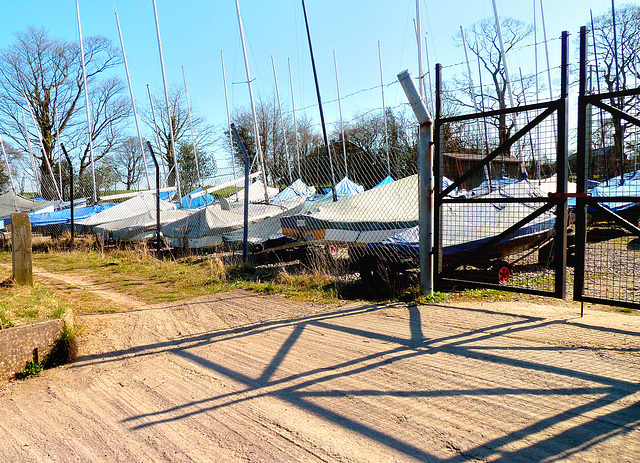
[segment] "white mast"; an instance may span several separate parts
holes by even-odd
[[[173,156],[176,184],[179,198],[178,203],[179,207],[182,198],[177,157],[177,153],[175,147],[175,141],[173,127],[173,121],[169,99],[164,62],[162,49],[160,32],[157,13],[156,2],[157,1],[153,0],[153,4],[155,19],[159,50],[164,88],[166,106],[171,140],[171,149]]]
[[[427,70],[426,75],[427,73],[429,84],[429,90],[425,89],[425,98],[428,103],[433,104],[434,99],[432,93],[433,89],[431,73],[431,68],[429,56],[428,47],[427,35],[425,33],[425,55],[427,63]]]
[[[511,86],[511,82],[509,74],[508,66],[505,49],[502,31],[496,0],[492,0],[497,29],[500,48],[504,64],[505,78],[506,78],[507,88],[509,95],[511,108],[515,107]]]
[[[469,89],[470,97],[472,100],[475,113],[478,113],[478,109],[476,99],[473,80],[468,53],[465,34],[463,26],[460,26],[461,34],[467,67],[469,79]],[[477,120],[478,142],[478,151],[479,147],[481,138],[481,131],[480,122],[481,121]],[[485,181],[489,182],[488,167],[484,166],[483,172],[484,172]]]
[[[388,137],[388,129],[386,109],[384,93],[384,86],[383,71],[381,55],[381,48],[380,41],[378,41],[379,62],[380,72],[381,91],[382,97],[383,116],[384,120],[384,131],[386,151],[387,163],[387,171],[389,177],[390,175],[390,153]]]
[[[186,82],[185,71],[184,73],[184,68],[182,65],[183,80],[184,82],[185,94],[188,110],[189,119],[191,135],[195,158],[196,168],[197,174],[198,176],[199,186],[202,186],[202,182],[201,175],[199,167],[199,163],[197,150],[195,140],[194,132],[193,128],[191,111]]]
[[[7,169],[8,175],[9,176],[12,190],[15,194],[15,187],[12,173],[10,167],[7,153],[6,152],[3,141],[2,142],[2,138],[0,135],[0,146],[1,146]]]
[[[295,106],[294,91],[292,77],[290,60],[288,57],[288,62],[289,72],[292,103],[292,107],[294,126],[294,130],[296,146],[297,161],[298,173],[298,178],[302,179],[301,178],[300,159],[300,152],[299,147],[297,126]]]
[[[39,174],[36,167],[35,159],[33,153],[32,146],[30,141],[30,137],[24,111],[22,111],[22,116],[25,133],[25,137],[27,142],[29,152],[32,165],[32,168],[34,176],[34,180],[36,185],[36,189],[39,196],[42,196],[41,185],[40,186]]]
[[[274,58],[273,55],[271,57],[273,70],[278,103],[281,122],[284,140],[286,161],[289,173],[289,181],[292,182],[292,176],[290,159],[288,147],[287,136],[283,116],[277,76]]]
[[[251,80],[246,48],[243,25],[241,17],[240,9],[238,0],[235,0],[240,33],[246,72],[248,86],[253,117],[254,127],[254,136],[257,154],[261,165],[262,175],[262,179],[264,186],[264,194],[265,200],[267,203],[269,199],[267,189],[266,169],[265,168],[264,158],[261,147],[257,118]]]
[[[501,23],[498,12],[496,0],[492,0],[493,6],[500,48],[504,64],[504,68],[508,94],[509,94],[510,104],[511,108],[515,108],[508,66],[502,31]],[[514,112],[513,119],[513,127],[517,132],[517,120]],[[521,172],[525,172],[524,160],[520,158]],[[521,157],[520,142],[518,139],[517,146],[518,156]]]
[[[45,150],[43,139],[42,135],[38,126],[36,119],[29,101],[25,92],[23,90],[23,95],[25,99],[27,107],[29,111],[31,117],[41,146],[42,154],[50,175],[52,179],[53,184],[59,199],[62,201],[62,197],[58,188],[52,168]]]
[[[56,151],[58,156],[59,178],[59,183],[62,196],[64,193],[63,187],[62,172],[61,162],[62,160],[62,154],[60,151],[60,131],[58,123],[57,114],[54,107],[54,121],[56,132]],[[73,205],[70,206],[73,207]]]
[[[139,140],[147,181],[147,188],[151,190],[151,186],[146,157],[146,151],[144,145],[139,123],[132,86],[130,76],[126,54],[117,11],[116,10],[115,15],[121,46],[125,68],[131,99],[133,112]]]
[[[79,6],[78,0],[76,0],[77,17],[78,25],[80,47],[83,76],[83,80],[85,99],[86,112],[88,133],[89,137],[89,144],[91,165],[93,186],[93,198],[94,204],[97,204],[98,198],[96,184],[95,170],[93,148],[93,132],[90,111],[90,105],[88,93],[86,70],[85,64],[83,42],[81,24]]]
[[[233,139],[233,133],[231,127],[231,123],[229,102],[228,95],[226,77],[226,73],[225,69],[223,52],[221,49],[221,58],[223,77],[225,98],[227,115],[228,123],[228,130],[230,146],[231,162],[234,180],[237,178],[235,164],[234,150]],[[237,183],[236,186],[236,198],[237,196]]]
[[[420,0],[416,0],[416,30],[418,53],[419,77],[419,83],[418,87],[419,91],[421,97],[424,97],[424,91],[423,93],[424,83],[424,78],[422,58],[422,44],[421,23],[420,4]]]
[[[147,84],[148,93],[154,126],[154,130],[156,137],[156,141],[159,153],[161,149],[161,144],[160,140],[158,127],[156,119],[155,111],[152,97],[150,91],[149,85]],[[167,179],[167,174],[164,160],[162,155],[160,156],[161,160],[160,164],[162,165],[163,171],[163,175],[165,178],[165,186]]]
[[[341,130],[342,141],[344,162],[345,170],[345,176],[348,176],[348,170],[346,150],[346,145],[344,133],[344,129],[342,112],[341,103],[340,90],[338,72],[336,55],[335,48],[333,51],[334,59],[334,63],[336,78],[337,93],[338,99],[339,110]]]
[[[543,2],[544,1],[540,0],[541,17],[542,21],[543,29],[543,36],[545,47],[545,51],[547,67],[547,71],[549,88],[550,99],[553,100],[552,82],[551,73],[551,69],[549,60],[548,45],[546,32],[546,28],[544,15]]]

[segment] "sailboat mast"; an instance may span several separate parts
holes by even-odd
[[[545,52],[547,68],[548,83],[549,87],[549,91],[550,99],[553,100],[552,80],[551,75],[551,70],[549,58],[548,45],[546,31],[546,26],[544,14],[543,2],[544,1],[540,0],[540,5],[541,17],[543,29],[543,38],[545,46]]]
[[[469,78],[469,92],[471,100],[472,100],[475,113],[478,113],[478,107],[477,105],[471,68],[468,54],[466,38],[463,26],[460,26],[462,42],[466,61],[468,74]],[[478,145],[480,144],[481,136],[481,132],[480,121],[476,120],[478,136]],[[488,169],[486,164],[483,169],[483,174],[485,178],[485,181],[489,182],[489,178]]]
[[[504,65],[505,77],[507,82],[507,86],[510,100],[510,104],[512,108],[515,107],[509,72],[504,43],[500,18],[498,12],[496,0],[492,0],[497,30],[500,48],[501,53]]]
[[[286,161],[288,169],[289,175],[289,182],[292,183],[292,174],[288,146],[286,130],[283,117],[282,110],[281,102],[278,83],[276,70],[275,63],[273,55],[271,57],[274,76],[277,97],[279,109],[280,118],[283,134],[285,150]]]
[[[47,167],[49,173],[52,179],[53,184],[58,197],[62,202],[62,197],[55,178],[51,164],[45,150],[43,139],[30,103],[25,92],[23,90],[23,95],[32,120],[40,143],[43,158]]]
[[[425,42],[425,54],[427,65],[427,70],[426,74],[428,77],[428,81],[429,87],[427,90],[425,87],[425,98],[428,103],[433,103],[434,99],[432,93],[433,88],[431,74],[431,66],[429,56],[427,36],[426,33],[424,38]],[[426,81],[425,84],[426,87]]]
[[[416,0],[416,28],[417,44],[418,52],[419,82],[418,88],[421,98],[425,96],[423,91],[424,85],[424,73],[423,69],[422,48],[421,20],[420,7],[420,0]]]
[[[223,52],[221,49],[221,59],[223,78],[225,98],[226,108],[228,123],[228,127],[230,146],[231,162],[234,181],[237,177],[236,172],[234,152],[233,137],[233,132],[231,126],[230,111],[228,95],[226,77],[226,73],[225,69]],[[236,194],[237,198],[237,184],[235,184]]]
[[[95,169],[93,149],[93,132],[90,111],[90,106],[87,83],[86,71],[81,24],[79,6],[78,0],[76,0],[76,5],[78,26],[80,49],[82,69],[86,111],[88,135],[89,135],[89,143],[93,188],[93,198],[94,204],[97,204],[98,198],[96,184]]]
[[[346,149],[346,145],[344,133],[344,128],[342,111],[341,102],[340,89],[338,73],[337,61],[335,49],[333,51],[336,80],[337,93],[339,109],[340,121],[341,132],[343,152],[345,171],[345,176],[348,176],[348,169]]]
[[[515,107],[508,64],[504,42],[501,23],[498,11],[496,0],[492,0],[493,7],[501,54],[503,59],[505,76],[511,109]],[[526,171],[523,159],[520,159],[521,172],[524,174]],[[513,126],[516,132],[517,130],[517,121],[515,113],[513,116]],[[520,142],[518,139],[517,145],[518,157],[521,157],[521,151]]]
[[[57,114],[54,107],[54,121],[56,133],[56,142],[57,140],[56,149],[58,157],[59,176],[59,180],[60,190],[62,197],[64,197],[64,193],[62,175],[62,169],[61,165],[62,159],[62,154],[60,151],[60,142],[59,137],[60,131],[58,123]]]
[[[115,15],[123,57],[124,65],[130,93],[134,117],[144,165],[147,182],[147,188],[151,190],[151,184],[149,175],[145,149],[142,136],[133,92],[125,49],[117,11],[116,10]]]
[[[22,116],[25,133],[25,138],[27,142],[29,152],[32,165],[32,168],[34,176],[34,180],[36,185],[36,189],[39,196],[42,196],[42,194],[39,176],[36,166],[35,159],[33,152],[29,133],[25,115],[23,110],[22,112]]]
[[[148,83],[147,85],[148,95],[151,109],[152,113],[152,117],[154,125],[154,132],[156,136],[156,141],[158,149],[158,152],[161,152],[161,144],[160,140],[158,127],[156,119],[155,111],[153,101]],[[161,163],[163,170],[163,175],[165,178],[165,185],[167,180],[167,174],[165,165],[164,161],[160,155],[161,159]]]
[[[379,66],[380,70],[380,79],[381,85],[382,103],[384,126],[385,144],[386,150],[387,172],[388,176],[391,176],[390,169],[390,153],[388,135],[388,128],[386,108],[385,102],[384,87],[383,71],[381,55],[381,48],[380,41],[378,41]]]
[[[314,77],[315,84],[320,116],[322,129],[323,133],[323,137],[330,166],[331,179],[332,183],[331,186],[333,199],[334,203],[338,200],[335,185],[335,178],[333,164],[329,146],[321,98],[313,51],[305,4],[304,0],[302,0],[303,11],[304,15],[306,28]]]
[[[0,138],[0,146],[2,147],[2,151],[6,165],[9,178],[10,178],[11,187],[13,192],[15,193],[15,187],[12,173],[10,167],[7,153],[6,152],[4,144],[1,135]]]
[[[193,130],[192,116],[190,106],[184,69],[182,65],[182,70],[184,86],[189,118],[190,128],[191,135],[194,152],[196,166],[196,170],[198,178],[199,186],[202,186],[202,181],[201,174],[199,166],[199,162],[197,149],[195,141],[194,128]]]
[[[301,178],[300,157],[300,153],[299,146],[297,125],[295,105],[294,92],[292,77],[291,66],[290,59],[288,58],[289,77],[290,82],[291,96],[293,117],[294,127],[295,140],[296,144],[296,150],[298,173],[298,178],[302,179]]]
[[[161,40],[158,18],[157,13],[156,1],[152,0],[153,4],[159,51],[163,81],[167,114],[170,132],[171,147],[171,151],[173,155],[174,168],[175,172],[174,172],[179,200],[178,201],[178,206],[179,208],[182,196],[177,159],[177,154],[175,144],[175,140],[173,128],[173,119],[169,99],[166,77]]]
[[[246,49],[245,39],[243,25],[240,10],[239,1],[235,0],[240,33],[246,73],[252,111],[254,127],[254,138],[257,154],[261,165],[262,175],[262,179],[264,186],[264,196],[266,203],[269,200],[267,188],[267,184],[265,164],[264,156],[261,147],[258,123],[252,87],[252,83]],[[249,192],[245,192],[245,194],[249,194]]]

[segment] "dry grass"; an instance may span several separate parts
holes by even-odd
[[[23,286],[15,284],[6,272],[2,272],[3,280],[0,286],[0,329],[61,317],[70,307],[64,297],[44,284],[36,281],[33,286]]]

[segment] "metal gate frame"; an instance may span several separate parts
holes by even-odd
[[[577,178],[576,213],[576,262],[574,278],[574,300],[579,301],[605,304],[636,309],[640,309],[640,302],[630,302],[611,299],[585,296],[586,245],[587,239],[587,205],[609,216],[615,223],[640,237],[640,228],[614,212],[602,206],[599,202],[614,202],[618,201],[631,202],[630,199],[637,199],[632,202],[640,202],[640,197],[621,196],[591,197],[587,191],[588,161],[587,148],[592,140],[587,140],[588,106],[592,105],[602,109],[630,123],[640,126],[640,120],[604,102],[608,99],[636,95],[640,95],[640,88],[627,90],[595,94],[587,94],[586,88],[587,78],[587,29],[584,25],[580,30],[579,93],[578,101]]]
[[[460,116],[443,118],[441,114],[441,73],[442,65],[436,65],[436,114],[434,132],[434,173],[436,189],[434,197],[434,270],[436,286],[441,286],[446,282],[452,283],[459,282],[465,285],[560,298],[566,298],[566,261],[568,208],[567,210],[568,150],[568,62],[569,47],[568,32],[563,31],[561,42],[561,92],[558,100],[519,107]],[[519,221],[483,245],[479,249],[487,248],[507,237],[524,225],[555,206],[556,210],[554,264],[555,282],[553,291],[547,291],[498,285],[499,284],[463,282],[447,276],[443,269],[442,227],[443,223],[442,205],[451,202],[482,203],[547,203],[530,215]],[[553,113],[557,113],[557,193],[546,198],[474,198],[446,198],[448,194],[486,166]],[[460,177],[453,184],[441,191],[442,182],[440,130],[443,124],[489,117],[499,115],[513,114],[540,109],[544,111],[528,123]]]

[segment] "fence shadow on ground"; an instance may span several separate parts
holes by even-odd
[[[298,318],[266,322],[97,355],[80,358],[75,367],[120,360],[124,358],[166,352],[196,364],[242,385],[244,389],[182,404],[154,412],[132,416],[123,421],[134,429],[142,429],[182,419],[266,396],[276,398],[401,452],[409,457],[425,461],[463,462],[472,458],[496,461],[554,461],[585,450],[617,435],[632,432],[640,426],[637,403],[616,408],[611,405],[640,391],[640,384],[566,366],[559,366],[545,363],[540,356],[515,358],[508,356],[506,351],[526,352],[563,351],[576,350],[569,347],[542,345],[533,345],[502,348],[488,342],[564,322],[536,317],[498,314],[511,320],[472,330],[465,330],[438,338],[426,338],[420,310],[416,307],[408,308],[409,338],[340,324],[350,317],[376,313],[385,307],[364,306],[340,311]],[[504,435],[482,442],[449,458],[439,458],[421,448],[419,442],[407,442],[383,430],[384,426],[376,427],[363,423],[359,416],[349,416],[320,405],[313,400],[322,397],[381,397],[428,398],[453,396],[484,397],[521,394],[570,397],[583,396],[577,405],[554,411],[548,416]],[[404,360],[421,359],[443,351],[456,358],[473,359],[495,367],[504,366],[575,380],[581,386],[551,388],[545,387],[518,388],[500,387],[442,390],[348,390],[331,388],[309,391],[309,386],[329,385],[331,381],[393,365]],[[323,367],[314,367],[278,378],[274,376],[287,356],[292,354],[306,328],[359,338],[384,341],[386,347],[373,353]],[[232,366],[219,363],[196,352],[197,348],[241,338],[257,338],[266,331],[288,329],[288,336],[268,363],[256,366],[256,375],[249,375]],[[581,424],[558,431],[554,428],[559,424],[573,420],[578,415],[586,420]],[[523,439],[542,433],[548,436],[522,448]]]

